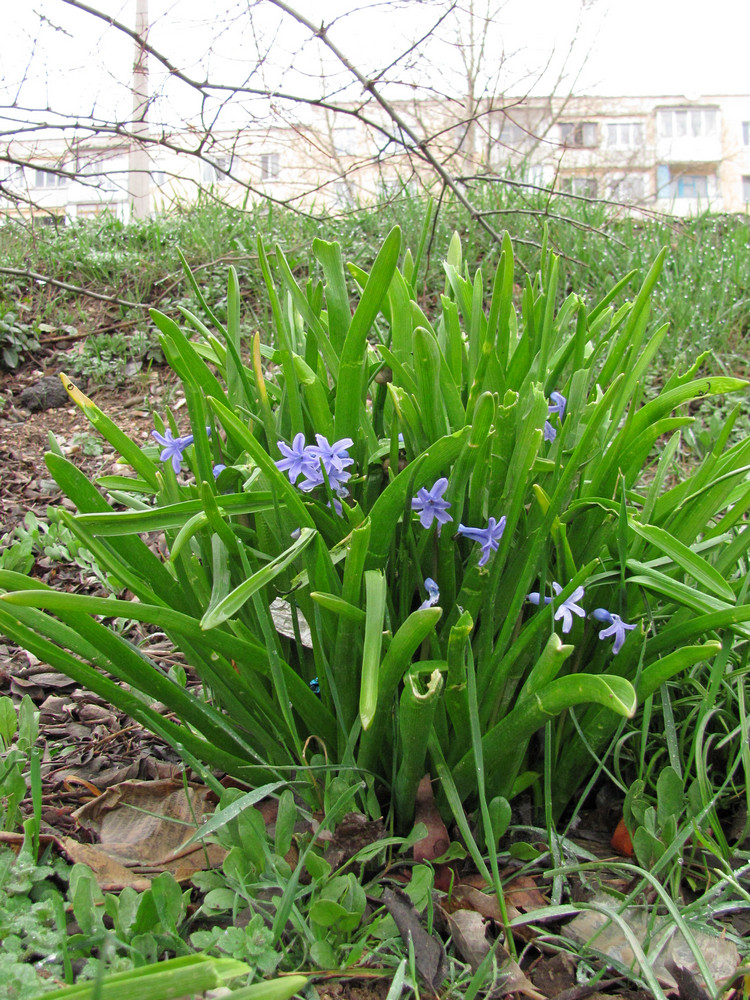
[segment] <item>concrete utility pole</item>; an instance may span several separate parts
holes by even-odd
[[[139,218],[147,218],[150,214],[150,160],[147,143],[140,141],[148,136],[148,55],[144,45],[136,43],[136,49],[132,83],[133,109],[132,138],[130,143],[128,172],[128,191],[132,217]],[[146,40],[149,26],[148,13],[148,0],[136,0],[136,13],[135,30],[140,39]]]

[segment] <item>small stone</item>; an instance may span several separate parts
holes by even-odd
[[[59,378],[51,375],[43,378],[38,382],[22,391],[19,398],[20,404],[32,412],[38,412],[67,405],[70,399]]]

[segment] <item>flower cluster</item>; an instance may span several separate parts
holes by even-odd
[[[610,612],[603,608],[597,608],[591,613],[593,618],[609,626],[599,632],[599,639],[614,637],[613,654],[617,654],[620,650],[625,641],[627,632],[636,628],[636,624],[625,623],[618,614]],[[586,618],[586,612],[577,602],[584,597],[584,588],[579,586],[555,609],[554,621],[562,620],[562,631],[565,635],[571,630],[573,622],[573,614],[582,618]],[[542,598],[539,592],[532,592],[527,595],[527,601],[538,606],[542,602],[547,605],[553,601],[553,597],[546,596]],[[564,590],[557,582],[553,582],[552,588],[556,597]]]
[[[291,483],[296,485],[304,492],[310,492],[316,487],[324,484],[326,477],[332,490],[340,497],[348,497],[348,490],[344,484],[350,479],[351,473],[346,469],[355,463],[347,452],[353,443],[352,438],[344,438],[331,444],[324,435],[316,434],[317,445],[306,445],[304,435],[299,432],[294,438],[291,447],[281,440],[277,442],[279,449],[284,457],[275,463],[278,469],[286,472]],[[302,476],[302,482],[296,483]]]
[[[195,438],[192,434],[175,438],[172,433],[171,429],[166,429],[163,435],[154,429],[151,433],[157,442],[162,445],[162,450],[160,454],[160,460],[164,462],[171,460],[175,474],[179,474],[181,470],[182,458],[183,453],[186,448],[193,444]],[[207,426],[206,431],[210,437],[211,428]]]
[[[553,391],[550,395],[550,402],[548,408],[548,418],[556,414],[561,425],[565,415],[567,402],[566,398],[558,391]],[[550,442],[554,441],[557,435],[557,431],[549,419],[546,419],[543,431],[544,440]]]

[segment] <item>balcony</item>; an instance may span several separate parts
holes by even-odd
[[[721,129],[720,113],[717,107],[711,106],[693,105],[680,107],[667,107],[659,109],[657,113],[657,135],[656,154],[657,160],[663,163],[698,164],[718,163],[722,158]]]
[[[659,162],[688,164],[693,163],[718,163],[722,158],[722,149],[720,135],[658,137],[656,147],[656,157]]]

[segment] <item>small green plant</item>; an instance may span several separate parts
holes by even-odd
[[[12,832],[18,829],[22,824],[21,804],[28,794],[27,776],[29,772],[31,755],[39,733],[39,714],[29,696],[25,694],[17,711],[10,697],[0,697],[0,749],[2,753],[0,760],[0,830]]]
[[[696,850],[695,835],[704,840],[711,833],[705,813],[699,780],[695,779],[685,789],[685,783],[672,766],[668,765],[659,771],[653,796],[647,793],[645,782],[641,778],[634,781],[626,795],[623,810],[625,824],[630,833],[636,859],[644,869],[651,870],[658,866],[661,876],[673,881],[673,893],[676,897],[680,880],[689,870],[684,864]]]
[[[37,559],[43,556],[54,562],[64,562],[77,565],[87,574],[95,576],[110,592],[120,588],[105,574],[101,573],[98,562],[91,552],[61,519],[59,507],[47,506],[47,521],[41,520],[31,510],[25,515],[23,525],[17,527],[0,539],[0,568],[26,574],[31,573]]]
[[[229,851],[220,868],[193,875],[193,883],[204,895],[193,922],[210,925],[190,932],[190,945],[213,955],[225,954],[247,963],[260,977],[272,974],[283,963],[285,968],[296,968],[308,958],[321,969],[346,968],[357,964],[369,944],[380,942],[396,934],[392,919],[383,911],[366,916],[367,894],[378,896],[383,892],[379,877],[368,884],[365,873],[374,860],[408,850],[414,838],[378,838],[347,859],[341,869],[335,870],[323,853],[326,841],[313,836],[310,814],[296,803],[294,794],[288,787],[280,794],[273,832],[269,832],[263,814],[253,806],[273,785],[244,795],[236,789],[225,790],[215,815],[193,839],[214,838]],[[323,766],[318,773],[325,788],[324,799],[328,806],[324,819],[314,828],[334,834],[338,823],[355,800],[358,789]],[[412,890],[423,883],[415,873]],[[426,829],[421,825],[417,835],[424,835]]]
[[[38,975],[36,969],[39,965],[46,974],[60,980],[70,968],[65,946],[65,912],[64,889],[67,878],[67,866],[61,862],[48,860],[37,863],[29,844],[25,843],[18,855],[6,848],[0,848],[0,938],[4,942],[0,959],[0,975],[7,1000],[27,1000],[38,995],[44,981]]]
[[[78,378],[86,379],[95,384],[107,382],[115,384],[125,383],[137,373],[152,363],[163,363],[163,355],[157,341],[142,330],[138,330],[129,335],[118,331],[107,334],[98,334],[87,337],[80,352],[66,354],[64,360],[66,367]]]
[[[40,345],[38,337],[32,325],[21,321],[17,312],[7,310],[0,318],[0,358],[3,367],[9,370],[15,370],[26,359],[26,355],[40,349]]]
[[[164,872],[153,879],[150,888],[140,893],[126,886],[118,895],[102,893],[91,870],[86,865],[76,864],[70,871],[69,897],[80,932],[67,938],[67,949],[72,956],[87,959],[83,973],[88,978],[97,976],[102,962],[110,972],[150,965],[166,953],[179,956],[191,953],[180,934],[185,918],[191,891],[183,891],[169,872]],[[98,956],[90,958],[95,951]]]

